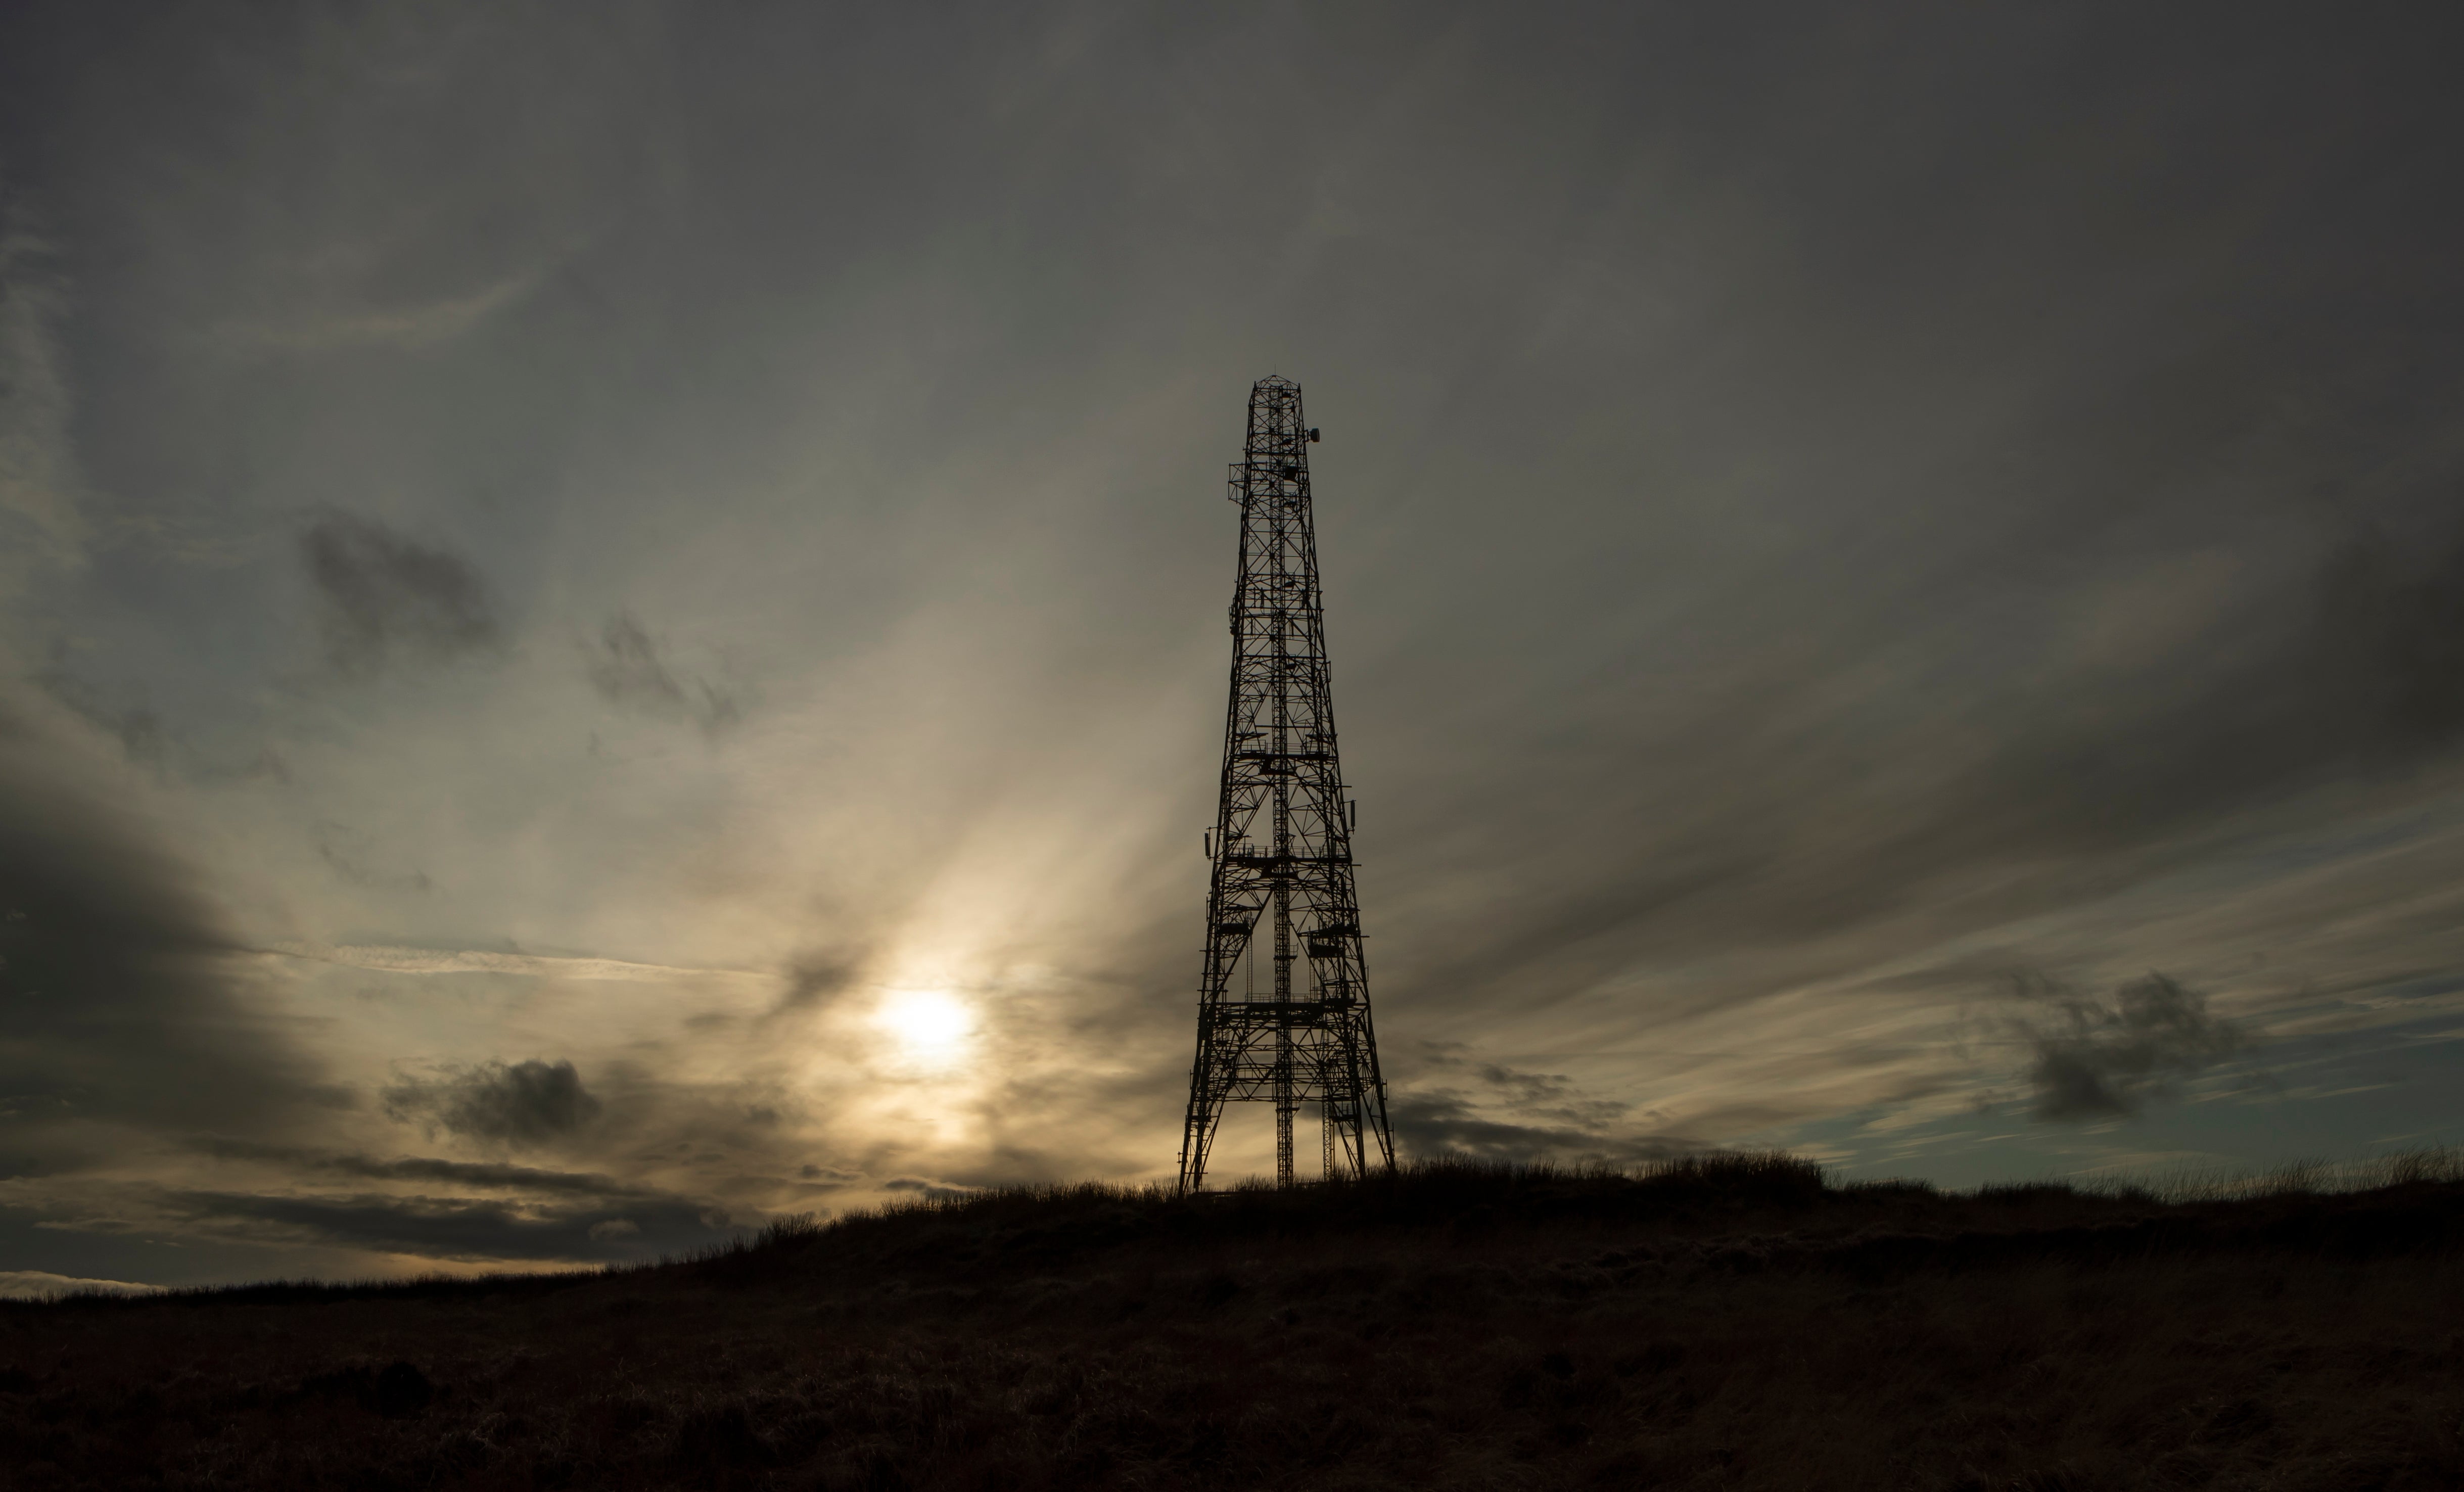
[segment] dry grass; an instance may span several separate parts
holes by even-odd
[[[272,1286],[133,1301],[88,1299],[0,1308],[0,1479],[11,1487],[1476,1488],[2393,1488],[2464,1486],[2464,1187],[2448,1173],[2336,1194],[2277,1188],[2219,1200],[2041,1186],[1950,1197],[1915,1185],[1826,1186],[1817,1169],[1784,1156],[1706,1157],[1637,1175],[1451,1164],[1364,1186],[1175,1198],[1101,1187],[1046,1188],[922,1204],[819,1227],[795,1221],[696,1260],[625,1273],[383,1287]]]
[[[2288,1195],[2333,1195],[2358,1193],[2418,1183],[2464,1183],[2464,1151],[2444,1147],[2431,1147],[2340,1161],[2321,1158],[2299,1159],[2257,1173],[2217,1168],[2193,1168],[2097,1177],[2087,1182],[2084,1189],[2116,1196],[2152,1197],[2174,1203],[2241,1199]]]

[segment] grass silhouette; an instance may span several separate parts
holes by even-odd
[[[11,1487],[1474,1488],[1622,1487],[2006,1489],[2464,1486],[2464,1185],[2453,1156],[2435,1153],[2367,1167],[1941,1193],[1919,1183],[1832,1184],[1814,1164],[1783,1154],[1702,1155],[1631,1173],[1440,1159],[1353,1184],[1195,1196],[1095,1185],[1022,1188],[915,1201],[822,1223],[795,1217],[693,1258],[614,1271],[365,1284],[288,1284],[0,1306],[0,1479]]]

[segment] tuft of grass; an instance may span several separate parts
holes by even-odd
[[[2300,1158],[2257,1171],[2217,1167],[2170,1168],[2142,1173],[2106,1173],[2078,1182],[2082,1192],[2134,1200],[2153,1200],[2171,1205],[2249,1200],[2267,1197],[2355,1195],[2396,1187],[2464,1182],[2464,1148],[2424,1147],[2342,1160]]]

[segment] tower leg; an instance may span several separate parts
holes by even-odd
[[[1277,1185],[1283,1189],[1295,1185],[1294,1161],[1294,1121],[1297,1108],[1293,1068],[1293,1041],[1289,1025],[1286,1023],[1277,1026],[1274,1077],[1277,1145]]]
[[[1276,1110],[1277,1137],[1277,1185],[1287,1189],[1295,1185],[1293,1134],[1295,1110],[1286,1101],[1288,1094],[1287,1088],[1278,1099]]]

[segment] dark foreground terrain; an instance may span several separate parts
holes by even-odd
[[[1852,1487],[1948,1489],[2464,1488],[2464,1184],[2423,1182],[2358,1194],[2182,1204],[2036,1187],[1949,1197],[1916,1187],[1827,1188],[1814,1168],[1782,1156],[1698,1160],[1638,1178],[1440,1165],[1363,1187],[1173,1199],[1093,1188],[986,1197],[772,1234],[722,1256],[622,1273],[384,1287],[266,1286],[135,1301],[90,1299],[0,1306],[0,1482],[11,1488],[996,1488]]]

